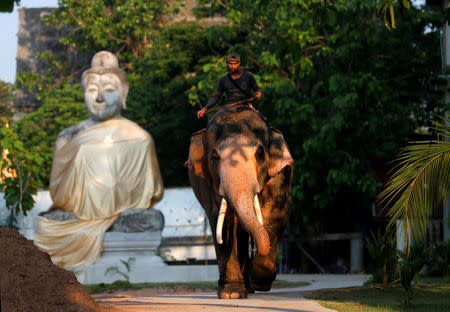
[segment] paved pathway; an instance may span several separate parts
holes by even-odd
[[[185,311],[189,312],[212,311],[225,311],[266,312],[270,311],[281,312],[331,312],[335,311],[323,307],[314,301],[303,298],[301,294],[302,291],[330,288],[338,288],[362,285],[367,278],[365,275],[297,275],[279,274],[278,280],[301,281],[306,281],[312,284],[308,286],[285,289],[276,289],[266,293],[260,292],[249,295],[248,299],[242,300],[219,300],[215,293],[175,295],[144,296],[118,295],[112,298],[107,298],[98,300],[99,303],[106,304],[111,304],[119,308],[120,311],[127,312],[160,311]]]

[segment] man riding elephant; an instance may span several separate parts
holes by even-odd
[[[213,235],[219,271],[219,288],[217,294],[220,299],[231,299],[246,298],[249,292],[270,290],[277,273],[276,266],[276,255],[281,236],[289,218],[289,206],[293,165],[293,160],[283,136],[278,130],[271,128],[266,119],[257,111],[245,105],[221,108],[208,124],[207,128],[192,134],[187,165],[191,185],[198,200],[207,214]],[[256,249],[253,257],[249,258],[249,236],[256,242]]]
[[[238,54],[232,53],[227,58],[227,67],[230,72],[220,78],[218,84],[215,94],[205,106],[197,112],[197,117],[202,118],[206,113],[207,109],[215,105],[219,100],[224,92],[227,94],[227,104],[230,104],[238,102],[242,103],[251,98],[252,90],[255,94],[255,96],[258,100],[262,97],[262,93],[258,86],[253,74],[240,68],[241,62]]]

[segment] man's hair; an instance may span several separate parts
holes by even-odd
[[[239,54],[232,52],[234,53],[230,53],[227,57],[226,62],[228,63],[233,61],[236,62],[241,62]]]

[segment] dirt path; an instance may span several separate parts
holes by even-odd
[[[155,295],[151,296],[132,294],[117,294],[110,297],[100,296],[94,297],[98,303],[112,305],[119,311],[126,312],[160,311],[177,312],[184,311],[188,312],[211,311],[220,311],[226,312],[231,311],[264,312],[270,311],[281,312],[335,312],[334,310],[326,309],[315,302],[304,298],[301,295],[300,289],[295,288],[273,291],[275,292],[250,294],[248,299],[222,300],[217,299],[216,293],[170,294],[172,295]]]
[[[240,300],[218,300],[214,290],[196,290],[181,286],[172,290],[165,288],[147,289],[132,291],[116,291],[112,293],[94,295],[93,297],[99,304],[110,304],[116,307],[118,311],[129,312],[158,311],[185,311],[189,312],[212,311],[225,311],[266,312],[270,311],[281,312],[331,312],[335,311],[323,307],[314,301],[303,298],[302,293],[314,290],[357,286],[361,286],[368,277],[367,275],[349,275],[307,274],[300,275],[288,274],[279,274],[278,279],[289,281],[300,281],[309,282],[310,285],[301,287],[274,289],[267,293],[259,292],[249,295],[248,299]]]

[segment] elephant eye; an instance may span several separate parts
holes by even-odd
[[[259,146],[255,154],[255,156],[258,162],[263,162],[265,159],[265,152],[263,147],[261,146]]]

